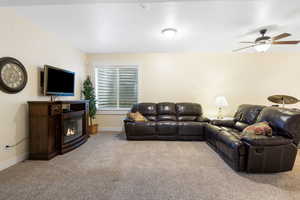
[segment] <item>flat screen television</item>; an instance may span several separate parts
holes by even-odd
[[[73,72],[58,68],[47,65],[45,65],[44,68],[44,95],[63,96],[74,96],[75,78],[75,73]]]

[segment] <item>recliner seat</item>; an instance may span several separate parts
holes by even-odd
[[[249,105],[245,104],[240,106],[234,116],[234,120],[214,120],[206,126],[206,132],[207,143],[215,149],[220,155],[231,167],[237,171],[244,171],[256,173],[263,172],[278,172],[291,170],[294,164],[297,152],[296,146],[299,142],[300,122],[300,112],[293,110],[274,107],[268,107],[256,105]],[[243,135],[242,133],[243,129],[249,125],[264,121],[268,122],[272,128],[274,136],[270,137],[262,135],[258,136],[254,134],[250,135]]]

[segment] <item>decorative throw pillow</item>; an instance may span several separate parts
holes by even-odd
[[[133,112],[129,113],[128,114],[128,118],[132,119],[137,122],[144,122],[149,121],[139,112],[131,113]]]
[[[135,112],[129,112],[131,113],[127,113],[127,117],[132,120],[134,120],[135,116]]]
[[[259,135],[272,136],[272,129],[269,125],[268,122],[258,122],[260,123],[256,123],[252,125],[248,126],[243,130],[243,134],[252,134]]]

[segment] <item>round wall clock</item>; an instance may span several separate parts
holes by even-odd
[[[8,57],[2,57],[4,58],[0,58],[0,87],[4,92],[11,93],[15,93],[19,92],[24,89],[27,83],[27,73],[25,68],[21,62],[14,58]]]

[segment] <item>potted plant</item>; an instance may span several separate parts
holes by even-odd
[[[82,94],[84,95],[84,99],[87,100],[89,100],[89,115],[88,126],[88,130],[90,134],[94,134],[98,133],[98,124],[94,124],[93,121],[95,118],[97,110],[96,105],[95,90],[89,76],[86,79],[83,84],[83,89]]]

